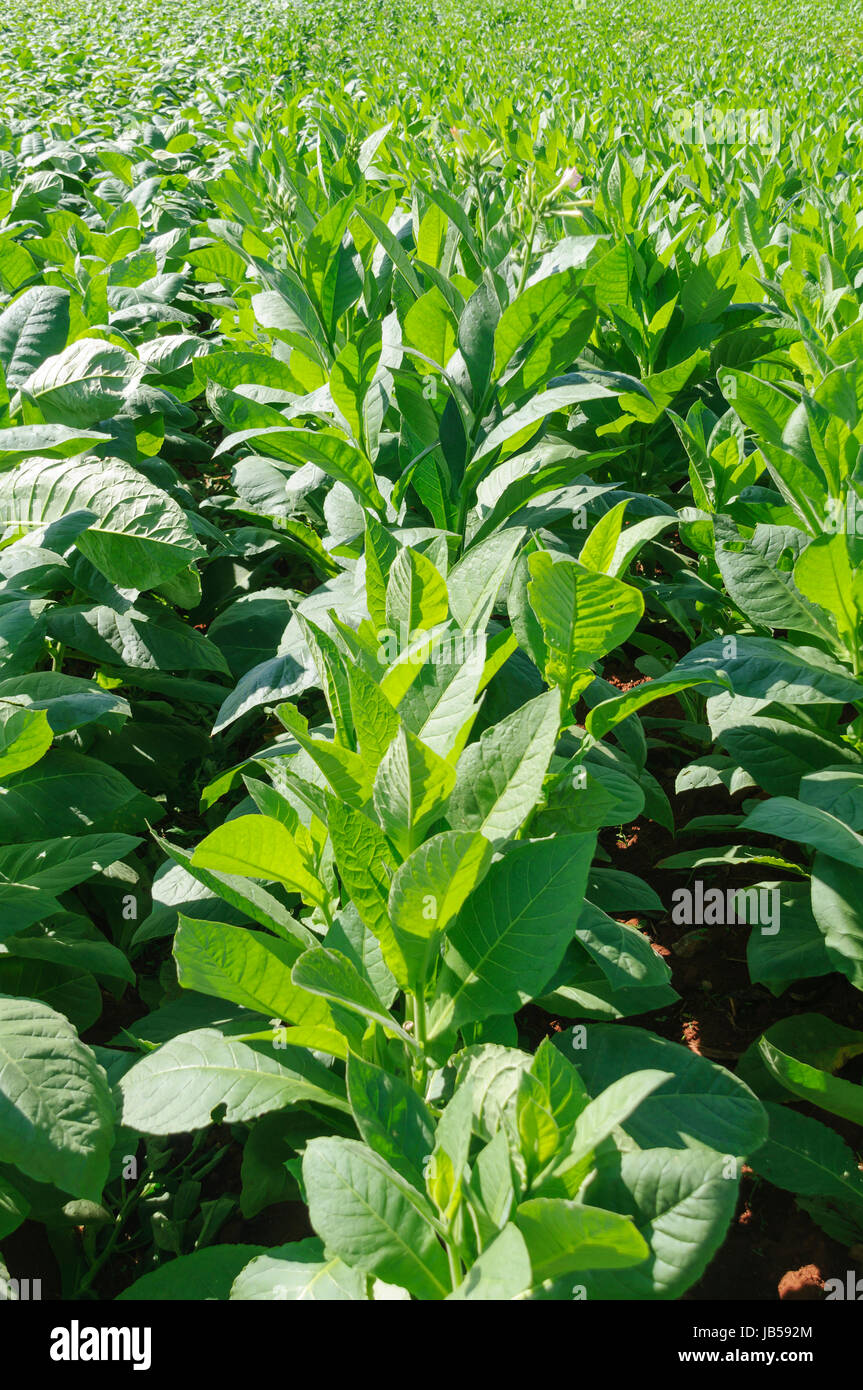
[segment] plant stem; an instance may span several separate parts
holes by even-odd
[[[114,1226],[103,1250],[87,1271],[78,1288],[79,1294],[89,1288],[98,1273],[111,1255],[131,1210],[151,1178],[151,1174],[146,1171],[125,1198],[117,1215]]]
[[[425,1053],[427,1038],[426,1009],[423,987],[421,984],[419,990],[412,996],[415,1037],[421,1049],[419,1059],[412,1069],[420,1094],[424,1094],[427,1070]]]
[[[227,1152],[227,1146],[223,1146],[218,1149],[214,1155],[208,1156],[204,1163],[196,1170],[188,1174],[189,1178],[197,1182],[218,1165],[222,1160]]]
[[[537,218],[535,213],[531,213],[528,236],[526,243],[525,258],[521,269],[518,286],[516,292],[516,297],[520,296],[524,289],[529,272],[531,258],[533,253],[533,248],[536,230],[536,226]]]
[[[448,1240],[446,1245],[449,1269],[450,1276],[453,1290],[455,1290],[462,1281],[462,1274],[461,1265],[456,1251]]]

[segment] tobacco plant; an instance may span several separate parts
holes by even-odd
[[[454,6],[448,0],[271,7],[244,0],[184,8],[12,5],[4,16],[0,124],[0,1226],[2,1288],[25,1271],[34,1223],[44,1226],[64,1298],[677,1299],[703,1276],[734,1218],[744,1161],[850,1248],[862,1240],[863,1190],[852,1136],[860,1105],[863,824],[860,346],[859,5],[734,5]],[[658,935],[678,893],[721,902],[773,1021],[722,1067],[683,1043],[682,1003]],[[620,868],[615,843],[649,825],[674,842],[646,878]],[[277,1245],[259,1229],[285,1203],[302,1203],[310,1235]]]

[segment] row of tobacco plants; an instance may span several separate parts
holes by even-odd
[[[259,5],[248,1],[32,8],[14,0],[4,17],[0,127],[0,1264],[4,1287],[40,1273],[64,1298],[677,1299],[699,1279],[727,1236],[744,1166],[784,1190],[846,1247],[863,1239],[863,1180],[853,1147],[863,1090],[842,1073],[863,1049],[863,1032],[792,1005],[790,986],[834,974],[863,989],[863,464],[861,88],[856,7],[565,5]],[[678,997],[650,932],[674,910],[686,924],[738,923],[752,979],[779,999],[778,1020],[727,1068],[650,1028]],[[616,833],[653,821],[681,843],[648,880],[610,864]],[[251,1239],[286,1202],[305,1204],[291,1238]],[[684,824],[677,798],[701,789],[711,812]]]

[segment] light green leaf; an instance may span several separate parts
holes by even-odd
[[[176,502],[135,468],[119,459],[50,460],[35,458],[0,479],[0,519],[9,526],[36,527],[58,521],[73,511],[91,513],[90,526],[76,538],[77,549],[113,584],[143,590],[156,588],[204,553],[187,518]]]
[[[381,762],[375,777],[373,792],[374,805],[384,830],[404,852],[410,852],[430,823],[444,814],[446,803],[455,781],[455,769],[402,726]]]
[[[592,572],[610,574],[611,566],[616,554],[626,509],[629,504],[629,499],[625,499],[606,512],[592,528],[578,556],[579,563]]]
[[[599,1174],[590,1187],[590,1201],[632,1218],[633,1224],[649,1246],[649,1258],[638,1267],[619,1273],[588,1272],[583,1281],[588,1299],[676,1300],[701,1277],[723,1240],[734,1213],[739,1187],[736,1163],[732,1159],[730,1174],[728,1157],[705,1150],[655,1148],[611,1156],[599,1166]]]
[[[583,896],[595,837],[586,835],[517,844],[493,866],[477,889],[471,895],[448,931],[448,945],[430,1016],[430,1036],[469,1021],[513,1012],[540,992],[560,962],[573,933]]]
[[[528,286],[503,312],[495,330],[494,341],[495,352],[494,375],[498,378],[511,360],[514,353],[531,338],[548,336],[561,320],[569,322],[583,316],[586,305],[576,297],[583,273],[581,267],[568,267],[553,275],[548,275]]]
[[[331,1253],[337,1254],[346,1264],[408,1289],[417,1299],[443,1299],[451,1290],[446,1254],[437,1239],[430,1206],[423,1195],[418,1192],[367,1146],[349,1139],[319,1138],[308,1143],[303,1160],[303,1179],[308,1198],[311,1223]]]
[[[354,438],[361,446],[368,447],[368,433],[365,409],[366,400],[381,354],[381,326],[373,322],[356,338],[349,339],[339,351],[330,370],[330,389],[334,402],[347,420]]]
[[[386,591],[386,625],[405,641],[415,631],[429,631],[448,619],[449,605],[446,584],[433,564],[422,552],[407,548],[398,551],[390,567]]]
[[[226,1123],[247,1121],[263,1113],[306,1101],[345,1112],[349,1110],[343,1087],[332,1073],[296,1048],[289,1051],[290,1063],[206,1028],[177,1036],[136,1063],[121,1079],[123,1124],[146,1134],[186,1133],[209,1126],[212,1112],[224,1104]]]
[[[469,895],[486,874],[492,855],[491,844],[480,835],[467,832],[449,831],[433,837],[413,851],[395,874],[389,891],[388,910],[392,928],[408,966],[411,989],[421,988],[426,978],[438,941]]]
[[[297,959],[292,971],[293,982],[299,989],[310,992],[380,1025],[415,1048],[416,1042],[398,1023],[380,1001],[370,983],[362,977],[348,957],[336,950],[318,946],[305,952]]]
[[[798,559],[794,569],[794,579],[797,587],[807,600],[829,610],[836,621],[838,633],[850,651],[854,651],[861,614],[855,599],[854,573],[849,555],[848,540],[843,533],[821,535],[809,544]]]
[[[585,573],[572,561],[554,561],[548,552],[536,552],[529,560],[531,579],[528,590],[530,604],[541,626],[547,650],[545,672],[548,680],[560,686],[564,705],[568,707],[583,684],[583,675],[594,661],[625,641],[633,631],[643,611],[644,603],[639,591],[605,575]]]
[[[518,1227],[511,1222],[506,1225],[472,1265],[465,1278],[455,1291],[448,1295],[448,1301],[480,1300],[487,1301],[510,1301],[530,1287],[533,1277],[530,1257],[525,1239]]]
[[[340,803],[336,798],[328,796],[328,825],[337,867],[345,892],[368,929],[380,943],[384,960],[400,986],[407,987],[408,971],[401,947],[393,932],[388,913],[388,894],[396,863],[388,841],[378,826],[364,815]]]
[[[228,874],[280,882],[291,891],[299,893],[311,904],[324,904],[327,900],[326,890],[309,868],[294,838],[285,825],[271,816],[251,815],[235,817],[213,831],[196,848],[192,857],[192,865]]]
[[[13,774],[31,766],[39,761],[49,749],[53,740],[53,733],[45,710],[18,710],[11,713],[0,727],[0,783]],[[0,706],[4,713],[8,714],[8,707]]]
[[[14,1164],[35,1180],[53,1184],[74,1196],[98,1202],[107,1177],[114,1132],[114,1109],[105,1073],[65,1017],[34,999],[16,999],[1,995],[0,1000],[0,1160]]]
[[[480,832],[498,848],[516,831],[539,799],[545,775],[558,735],[560,715],[560,696],[556,689],[536,697],[484,732],[478,741],[468,746],[459,759],[454,787],[447,808],[447,818],[454,829]]]
[[[214,921],[193,919],[180,913],[180,924],[174,940],[173,953],[177,963],[178,979],[183,988],[231,1001],[265,1016],[296,1025],[317,1025],[335,1027],[330,1009],[320,998],[295,987],[291,977],[291,970],[301,951],[299,946],[251,930]]]
[[[337,1258],[326,1256],[322,1242],[316,1236],[271,1249],[251,1260],[234,1279],[229,1296],[231,1300],[298,1301],[367,1301],[366,1278],[361,1272],[350,1268]]]
[[[623,1216],[565,1199],[539,1197],[523,1202],[515,1212],[515,1221],[526,1242],[535,1283],[585,1269],[606,1268],[619,1269],[641,1263],[649,1254],[648,1246],[632,1221]]]
[[[858,1124],[863,1123],[863,1086],[831,1075],[831,1071],[840,1067],[849,1059],[863,1052],[863,1034],[853,1032],[817,1015],[806,1015],[776,1023],[758,1040],[758,1051],[770,1074],[794,1096]]]

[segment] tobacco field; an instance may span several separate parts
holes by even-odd
[[[858,1],[466,0],[129,0],[9,0],[0,16],[0,1282],[6,1297],[78,1300],[658,1300],[823,1298],[863,1261],[863,159],[863,8]]]

